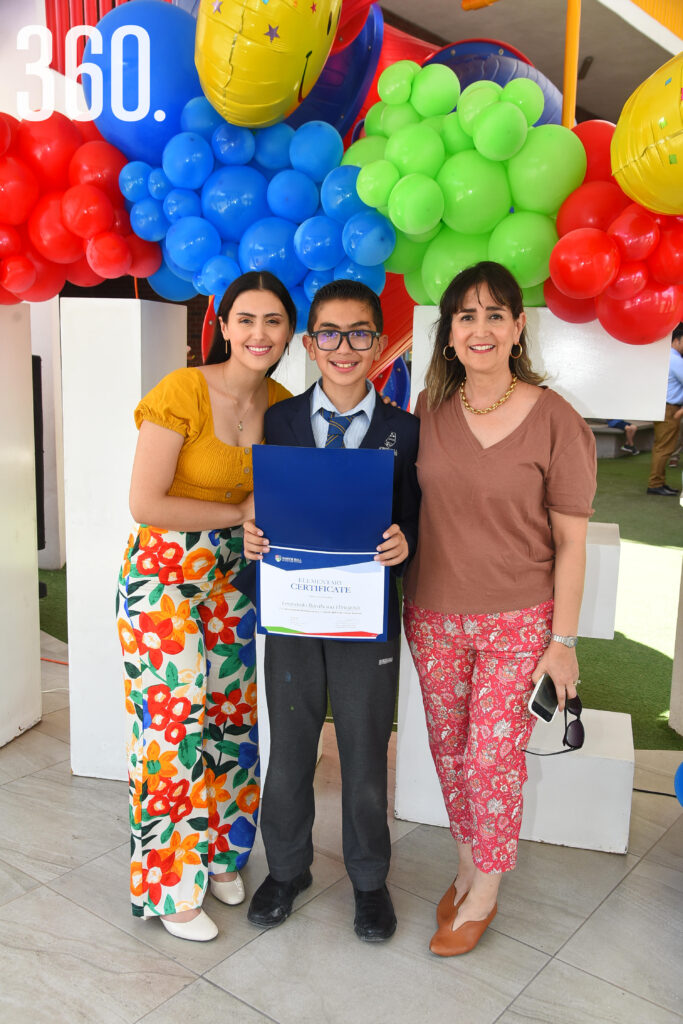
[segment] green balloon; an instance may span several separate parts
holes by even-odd
[[[471,84],[462,92],[458,104],[458,112],[461,128],[471,136],[473,128],[473,123],[478,114],[487,107],[499,101],[502,93],[502,88],[496,83],[486,80],[482,80]]]
[[[430,243],[423,260],[422,269],[422,280],[432,302],[439,303],[443,293],[452,279],[465,268],[488,258],[489,234],[464,234],[451,230],[448,226],[443,226],[437,237]]]
[[[363,128],[366,135],[384,135],[381,126],[381,120],[382,114],[387,104],[380,101],[372,105],[366,113]]]
[[[434,179],[425,175],[414,173],[404,177],[396,184],[389,198],[389,215],[393,224],[400,230],[413,235],[428,231],[440,222],[444,207],[444,196]]]
[[[382,133],[388,137],[407,125],[420,123],[420,118],[414,107],[410,103],[406,103],[397,105],[385,105],[381,115],[380,123]]]
[[[446,118],[444,115],[436,115],[431,117],[424,119],[422,123],[434,129],[443,138],[443,129]]]
[[[407,236],[409,240],[420,243],[432,240],[439,232],[442,226],[441,221],[439,221],[430,229],[424,232],[412,233],[408,233]]]
[[[447,115],[444,119],[441,132],[445,147],[447,153],[451,155],[470,149],[474,149],[474,143],[471,135],[466,133],[462,128],[457,111]]]
[[[543,288],[543,282],[530,287],[522,289],[523,297],[523,305],[526,307],[540,307],[546,305]]]
[[[454,109],[460,95],[460,85],[458,77],[453,70],[444,64],[435,63],[424,67],[416,74],[412,81],[410,100],[417,111],[424,117],[429,117],[441,114],[445,115]]]
[[[381,100],[392,105],[407,103],[410,98],[413,79],[421,68],[416,62],[408,60],[401,60],[387,67],[380,76],[377,83],[377,91]]]
[[[385,206],[394,187],[402,176],[396,166],[387,159],[381,159],[367,164],[361,168],[356,183],[356,191],[360,199],[368,205],[376,208]]]
[[[559,125],[550,124],[529,128],[526,141],[520,151],[511,158],[507,164],[509,181],[515,208],[549,214],[555,214],[566,197],[582,183],[587,164],[586,152],[579,138],[571,130]]]
[[[534,125],[543,113],[545,101],[542,89],[537,83],[527,78],[518,78],[510,81],[503,89],[501,99],[514,104],[520,108],[529,126]]]
[[[349,147],[343,155],[341,162],[342,165],[353,165],[362,167],[369,163],[383,158],[387,140],[383,136],[373,135],[359,139]]]
[[[528,288],[541,283],[549,276],[549,259],[558,236],[554,221],[549,217],[539,213],[522,211],[510,214],[498,224],[491,234],[488,249],[488,258],[505,266],[512,274],[522,288]]]
[[[409,295],[418,305],[432,305],[432,301],[423,283],[420,269],[404,274],[404,284]]]
[[[467,150],[449,158],[438,173],[436,180],[443,192],[445,203],[443,219],[449,228],[468,234],[479,234],[489,232],[509,211],[511,204],[510,189],[504,167],[499,163],[488,160],[475,150]]]
[[[417,242],[409,238],[403,232],[396,230],[396,242],[393,252],[385,262],[384,267],[387,272],[404,274],[420,270],[424,254],[429,246],[429,241]]]
[[[402,174],[419,173],[434,177],[444,162],[445,156],[445,148],[440,136],[433,128],[422,123],[404,127],[393,133],[387,143],[385,157],[393,163]]]
[[[528,129],[526,118],[520,108],[510,103],[502,101],[483,109],[474,120],[472,136],[475,147],[480,154],[488,159],[498,161],[507,160],[520,150],[525,141]]]

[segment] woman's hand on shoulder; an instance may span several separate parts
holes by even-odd
[[[577,696],[576,684],[579,679],[579,668],[575,649],[552,641],[540,659],[532,675],[534,685],[546,671],[554,683],[558,698],[558,706],[560,710],[564,710],[565,700]]]
[[[263,536],[263,531],[258,528],[253,520],[244,521],[244,553],[246,558],[250,560],[261,560],[264,553],[270,551],[268,539]]]

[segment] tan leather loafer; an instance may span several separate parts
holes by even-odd
[[[454,930],[451,928],[452,918],[437,931],[430,942],[430,949],[434,954],[445,957],[460,955],[471,951],[475,947],[497,913],[497,902],[487,917],[480,921],[469,921]]]

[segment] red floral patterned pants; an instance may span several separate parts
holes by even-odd
[[[405,630],[422,689],[430,746],[449,817],[450,829],[457,842],[471,844],[474,863],[484,873],[504,872],[514,869],[522,814],[522,789],[527,777],[525,751],[535,720],[526,706],[532,688],[531,675],[550,640],[553,600],[528,609],[475,615],[443,614],[423,609],[406,600],[404,607]]]

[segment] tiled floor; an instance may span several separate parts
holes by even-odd
[[[246,922],[246,905],[230,909],[207,897],[207,908],[220,926],[220,938],[208,944],[185,943],[168,935],[158,922],[132,919],[127,902],[127,805],[125,784],[73,777],[69,768],[67,670],[44,661],[45,716],[38,726],[0,750],[0,1020],[5,1024],[134,1024],[208,1024],[214,1020],[234,1024],[382,1024],[423,1021],[433,1024],[510,1024],[514,1022],[667,1024],[683,1019],[683,810],[675,798],[634,793],[630,850],[626,857],[523,842],[518,870],[504,882],[498,916],[477,949],[466,957],[442,961],[428,953],[435,905],[454,875],[453,843],[446,830],[391,819],[393,858],[389,882],[399,921],[396,937],[384,944],[361,944],[352,932],[353,896],[341,859],[339,820],[339,776],[333,730],[326,725],[324,753],[317,775],[314,882],[285,926],[263,933]],[[681,754],[639,754],[636,786],[668,791]],[[265,875],[265,858],[259,843],[244,875],[250,893]],[[43,634],[43,655],[66,661],[66,646]]]

